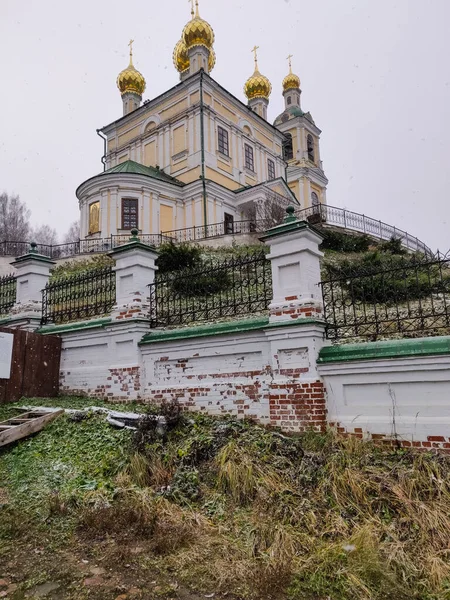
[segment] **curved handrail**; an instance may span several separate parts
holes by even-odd
[[[294,214],[301,220],[306,220],[312,224],[325,224],[342,228],[346,230],[359,232],[378,239],[388,241],[392,239],[400,239],[403,247],[414,252],[417,251],[433,256],[435,253],[422,241],[407,232],[383,222],[349,210],[323,204],[304,209],[298,210]]]

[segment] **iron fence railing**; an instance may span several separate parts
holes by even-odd
[[[323,204],[296,211],[296,216],[301,220],[306,220],[313,224],[321,224],[335,226],[347,230],[362,233],[381,240],[400,239],[403,246],[409,250],[422,252],[430,256],[434,255],[431,249],[417,238],[396,227],[357,213],[348,210]],[[149,245],[158,246],[166,242],[193,242],[230,235],[261,233],[278,223],[269,219],[248,219],[239,221],[224,221],[216,223],[162,232],[158,234],[138,234],[141,241]],[[52,245],[38,244],[36,248],[37,252],[54,259],[68,257],[88,253],[103,253],[129,242],[130,238],[129,233],[113,235],[106,238],[91,238],[63,244]],[[30,247],[30,243],[21,241],[5,241],[0,243],[0,256],[19,256],[27,253]]]
[[[0,277],[0,314],[4,315],[8,313],[16,301],[16,277],[13,275],[9,275]]]
[[[200,269],[163,274],[157,274],[155,282],[149,286],[151,327],[167,327],[206,321],[212,322],[229,317],[266,312],[272,297],[272,282],[270,261],[266,259],[264,251],[231,258],[220,262],[212,260],[203,264]]]
[[[323,204],[320,204],[309,208],[296,211],[295,215],[301,220],[306,220],[312,224],[325,224],[365,234],[384,241],[388,241],[392,239],[400,239],[402,246],[411,251],[416,252],[422,252],[429,256],[433,256],[434,252],[425,244],[417,238],[402,230],[396,227],[355,212],[344,209]]]
[[[186,242],[199,241],[210,238],[220,237],[226,235],[237,235],[247,233],[252,233],[264,231],[264,229],[262,221],[250,220],[244,220],[240,221],[230,221],[198,226],[163,232],[163,235],[175,242]]]
[[[414,337],[426,335],[441,335],[450,334],[450,254],[427,257],[423,255],[414,255],[392,256],[381,265],[377,262],[357,265],[348,261],[343,264],[326,266],[321,284],[328,339],[341,340],[357,338],[367,338],[374,340],[385,337]]]
[[[42,293],[42,324],[54,323],[59,324],[79,320],[83,320],[108,314],[111,310],[115,302],[116,290],[116,277],[112,265],[75,274],[62,277],[47,284]]]

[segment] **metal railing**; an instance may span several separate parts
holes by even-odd
[[[383,259],[374,256],[371,261],[356,264],[348,261],[340,265],[326,265],[324,278],[321,283],[328,339],[341,341],[346,339],[367,338],[374,340],[384,337],[414,337],[426,335],[443,335],[450,334],[450,254],[438,256],[430,258],[424,255],[394,255]]]
[[[227,235],[236,235],[264,231],[262,223],[254,220],[242,220],[244,221],[223,222],[206,225],[198,226],[163,232],[162,235],[174,242],[193,242],[211,238],[215,238]]]
[[[417,238],[402,230],[396,227],[355,212],[344,209],[323,204],[308,208],[296,211],[295,215],[301,220],[306,220],[312,224],[325,224],[368,235],[373,238],[377,238],[384,241],[388,241],[392,239],[400,239],[403,247],[414,252],[422,252],[432,257],[435,253],[425,244]]]
[[[8,313],[16,301],[16,277],[13,275],[9,275],[0,277],[0,314],[4,315]]]
[[[59,324],[79,320],[89,319],[93,317],[107,315],[111,310],[115,302],[116,290],[116,277],[111,265],[107,266],[59,278],[47,284],[42,293],[42,324],[54,323]]]
[[[396,227],[355,212],[332,206],[322,204],[312,207],[296,211],[296,216],[301,220],[306,220],[312,224],[329,225],[364,234],[381,240],[388,241],[393,238],[401,240],[402,246],[409,250],[422,252],[431,257],[434,253],[430,248],[416,237]],[[139,238],[143,243],[157,247],[166,242],[194,242],[231,235],[261,233],[278,223],[265,219],[249,219],[233,222],[225,221],[216,223],[162,232],[158,234],[139,234]],[[107,238],[93,238],[75,241],[70,243],[54,245],[38,244],[36,249],[39,253],[54,259],[69,257],[81,254],[100,253],[109,251],[130,241],[129,233],[113,235]],[[28,253],[30,242],[17,241],[5,241],[0,243],[0,256],[18,256]]]
[[[207,321],[214,322],[218,320],[239,315],[255,314],[266,311],[272,298],[272,282],[270,262],[263,251],[259,251],[217,262],[212,260],[195,269],[158,275],[155,282],[149,286],[151,327],[165,327]]]

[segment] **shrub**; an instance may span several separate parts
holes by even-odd
[[[182,243],[176,244],[171,242],[160,245],[158,258],[156,262],[160,273],[164,273],[178,271],[188,269],[192,269],[198,266],[201,262],[201,251],[200,247],[186,243]]]
[[[402,255],[406,254],[406,250],[403,248],[402,243],[400,238],[391,237],[389,241],[384,242],[379,245],[379,249],[383,252],[389,253],[395,255]]]
[[[440,272],[439,266],[422,262],[421,258],[415,255],[408,255],[388,254],[377,251],[373,251],[364,255],[356,261],[345,260],[339,264],[327,266],[332,279],[342,279],[341,286],[349,292],[352,301],[362,301],[370,303],[390,304],[403,301],[421,299],[429,296],[434,293],[443,293],[447,291],[450,283],[450,273]]]
[[[367,252],[371,244],[371,240],[365,235],[354,235],[321,228],[321,232],[324,236],[324,239],[320,247],[323,250],[327,249],[342,252]]]
[[[203,273],[194,272],[190,273],[186,272],[180,277],[174,279],[172,283],[172,290],[177,294],[183,297],[208,296],[218,293],[227,289],[231,286],[231,281],[228,273],[224,270],[219,270],[215,272]]]

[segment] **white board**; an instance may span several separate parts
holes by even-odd
[[[0,379],[10,379],[12,357],[14,334],[0,332]]]

